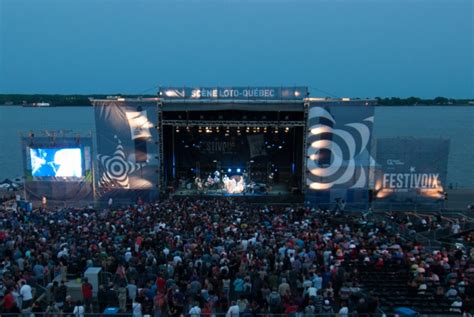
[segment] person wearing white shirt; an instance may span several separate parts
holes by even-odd
[[[20,293],[22,300],[22,308],[25,309],[30,307],[32,302],[33,297],[32,292],[32,288],[24,281],[22,281],[21,284]]]
[[[77,301],[76,305],[75,306],[73,311],[73,315],[76,317],[84,317],[84,313],[85,311],[84,306],[83,306],[81,301]]]
[[[201,308],[199,307],[197,302],[195,302],[193,306],[191,308],[188,313],[190,317],[200,317],[201,315]]]
[[[239,317],[240,313],[240,311],[239,307],[236,303],[235,301],[232,301],[231,305],[228,310],[226,314],[226,317]]]
[[[125,261],[128,263],[132,257],[132,255],[131,248],[127,248],[127,250],[124,256]]]
[[[339,317],[348,317],[349,315],[349,310],[346,304],[342,302],[341,307],[339,311]]]
[[[134,301],[132,304],[133,317],[142,317],[142,307],[140,303]]]
[[[182,262],[182,258],[178,255],[175,255],[173,259],[174,266],[175,265],[176,265],[180,262]]]

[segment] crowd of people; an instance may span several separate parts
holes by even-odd
[[[221,313],[230,317],[284,314],[299,316],[321,315],[326,316],[347,316],[351,313],[374,315],[379,312],[379,299],[375,293],[365,288],[358,273],[361,268],[379,271],[389,267],[408,270],[412,276],[406,287],[419,291],[428,287],[426,281],[432,281],[429,287],[442,288],[440,295],[450,300],[459,311],[469,313],[474,281],[474,263],[470,251],[442,249],[433,252],[388,230],[385,223],[370,221],[367,214],[335,216],[328,211],[304,206],[269,206],[238,203],[230,199],[199,200],[193,199],[168,200],[151,204],[141,203],[128,207],[111,206],[105,209],[40,208],[30,212],[5,206],[0,211],[0,256],[1,264],[0,309],[2,313],[45,313],[55,317],[61,313],[81,317],[88,312],[102,312],[109,306],[138,317],[146,314],[156,316],[211,316]],[[83,274],[89,267],[101,267],[102,271],[112,273],[96,290]],[[82,296],[73,300],[66,282],[72,278],[82,278]]]

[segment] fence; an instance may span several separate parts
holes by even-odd
[[[392,314],[386,314],[382,312],[374,313],[355,313],[342,314],[334,313],[309,314],[301,312],[295,312],[297,313],[279,314],[270,314],[272,313],[264,314],[240,313],[239,314],[213,313],[208,314],[204,313],[198,314],[184,314],[176,315],[173,317],[338,317],[389,317],[394,315]],[[0,317],[76,317],[157,317],[157,315],[153,316],[154,315],[140,314],[111,312],[97,313],[81,313],[83,314],[48,312],[32,312],[28,310],[24,310],[19,313],[1,313]],[[171,317],[170,315],[160,314],[161,317]],[[417,315],[420,316],[431,316],[431,315]]]

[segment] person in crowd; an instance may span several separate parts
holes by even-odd
[[[192,306],[189,310],[188,315],[190,317],[201,317],[201,308],[199,307],[199,303],[196,301],[195,300]]]
[[[93,287],[91,283],[89,283],[88,279],[86,276],[83,280],[82,287],[81,285],[83,299],[84,301],[84,305],[86,312],[90,313],[93,312],[92,303],[93,291]]]
[[[135,317],[142,317],[142,306],[140,301],[139,300],[132,302],[132,316]]]
[[[83,304],[82,301],[78,300],[75,305],[73,311],[73,316],[76,317],[84,317],[85,309]]]
[[[25,280],[22,280],[21,283],[20,294],[22,301],[22,310],[26,309],[31,308],[33,302],[33,298],[32,289],[30,285],[29,286]]]
[[[236,302],[237,301],[232,301],[227,311],[226,316],[227,317],[239,317],[240,315],[240,311],[239,307]]]

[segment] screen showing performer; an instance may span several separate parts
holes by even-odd
[[[82,177],[82,152],[80,148],[32,148],[30,151],[32,176],[41,177]]]

